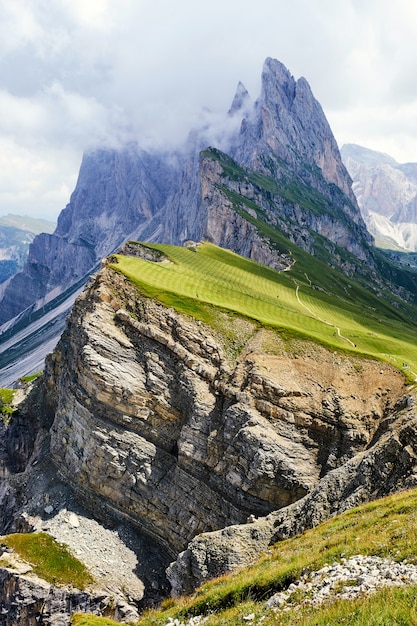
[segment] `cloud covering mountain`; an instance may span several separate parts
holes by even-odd
[[[39,0],[1,0],[0,13],[0,214],[13,212],[55,217],[70,197],[83,152],[92,147],[113,145],[132,137],[146,147],[182,141],[191,127],[225,114],[233,92],[230,87],[241,80],[255,99],[259,91],[258,67],[268,55],[281,59],[298,76],[305,76],[320,100],[339,143],[355,142],[388,152],[400,160],[416,160],[415,115],[417,94],[411,77],[417,64],[417,54],[413,45],[417,8],[410,0],[382,1],[332,3],[327,0],[263,0],[259,3],[214,0],[204,5],[181,0],[175,3],[125,0],[113,4],[107,0],[58,0],[52,4]]]

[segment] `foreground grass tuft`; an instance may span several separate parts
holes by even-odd
[[[121,624],[110,619],[109,619],[89,614],[81,614],[77,613],[72,616],[72,626],[116,626]]]
[[[31,382],[35,380],[42,375],[43,371],[41,370],[37,372],[36,373],[24,376],[23,375],[20,379],[19,377],[19,382],[26,384]]]
[[[5,388],[0,388],[0,415],[3,420],[4,421],[8,420],[14,411],[16,409],[12,405],[14,396],[16,392],[16,390]]]
[[[93,582],[93,578],[83,563],[73,556],[65,545],[59,544],[49,534],[42,533],[23,533],[7,535],[1,538],[1,543],[14,550],[21,558],[29,563],[37,575],[52,584],[73,586],[81,590]]]

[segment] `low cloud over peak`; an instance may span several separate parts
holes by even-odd
[[[412,77],[417,63],[417,53],[410,32],[416,23],[417,11],[412,0],[399,0],[394,6],[387,0],[373,0],[360,4],[353,0],[341,4],[320,0],[263,0],[256,4],[234,0],[224,3],[219,0],[203,5],[188,0],[151,2],[147,0],[121,0],[116,3],[105,0],[58,0],[47,5],[41,0],[0,0],[0,150],[5,167],[0,173],[0,215],[11,211],[54,218],[68,200],[67,189],[71,189],[84,151],[98,145],[117,145],[132,138],[145,146],[171,146],[185,140],[190,129],[206,124],[213,131],[232,104],[236,84],[241,80],[255,100],[259,94],[262,65],[267,56],[280,60],[296,77],[305,76],[324,109],[338,141],[362,144],[392,154],[398,161],[417,161],[416,125],[417,95]]]

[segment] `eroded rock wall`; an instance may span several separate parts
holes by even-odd
[[[57,587],[43,580],[32,574],[23,574],[6,567],[0,567],[0,623],[4,626],[35,626],[39,624],[46,626],[69,626],[71,622],[71,616],[75,613],[90,613],[115,619],[130,623],[138,619],[138,613],[125,602],[116,602],[106,591],[96,592],[81,591],[74,588]]]
[[[405,390],[403,378],[392,368],[330,352],[313,344],[285,345],[276,332],[261,330],[252,322],[232,320],[220,313],[217,330],[144,297],[112,268],[104,267],[91,281],[88,288],[75,304],[62,339],[47,364],[42,393],[55,405],[55,416],[51,431],[51,452],[59,472],[80,493],[87,504],[97,498],[164,543],[173,554],[179,552],[197,534],[246,521],[249,515],[263,516],[298,500],[313,490],[322,476],[366,448]],[[227,339],[231,326],[239,345]]]
[[[198,535],[167,569],[174,596],[191,593],[205,581],[251,563],[273,543],[299,534],[342,512],[380,497],[417,486],[417,419],[414,395],[403,396],[390,415],[382,423],[372,442],[361,452],[324,476],[310,493],[291,505],[246,524],[233,525],[217,531]]]

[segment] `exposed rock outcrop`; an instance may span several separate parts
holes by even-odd
[[[316,345],[297,341],[285,343],[275,331],[258,328],[254,322],[232,319],[220,312],[217,330],[142,296],[138,290],[111,267],[105,266],[90,282],[87,290],[77,299],[65,331],[29,401],[20,409],[20,421],[27,413],[36,428],[20,458],[30,468],[35,458],[51,458],[62,480],[73,488],[81,502],[102,517],[118,515],[158,541],[173,557],[193,541],[171,573],[175,590],[186,589],[211,575],[247,561],[274,538],[297,532],[344,508],[390,490],[395,476],[397,485],[406,484],[415,463],[413,448],[398,443],[397,421],[406,414],[410,431],[412,410],[404,399],[404,379],[394,368],[343,354],[334,353]],[[197,535],[233,524],[240,525],[214,534],[220,541]],[[241,344],[229,344],[227,330],[232,323]],[[7,460],[14,437],[5,438],[3,458]],[[249,525],[244,523],[250,515],[266,518]],[[23,432],[17,420],[13,431]],[[15,511],[22,511],[22,502],[15,504]],[[194,574],[181,573],[187,566]]]
[[[373,499],[407,488],[415,487],[417,483],[417,418],[414,405],[415,394],[403,397],[387,420],[382,423],[369,446],[351,459],[322,478],[311,492],[295,503],[265,517],[253,520],[247,524],[231,526],[216,532],[202,534],[194,538],[187,548],[168,569],[168,577],[171,583],[174,595],[190,593],[206,580],[249,564],[271,545],[277,541],[291,537],[317,525],[332,516]]]
[[[283,163],[314,187],[325,191],[328,183],[333,184],[342,190],[355,208],[356,201],[351,188],[351,180],[341,160],[337,145],[319,102],[315,99],[310,87],[305,78],[295,79],[284,65],[276,59],[267,58],[264,64],[262,74],[262,91],[250,115],[246,116],[242,124],[240,136],[235,147],[231,151],[232,155],[238,162],[264,173],[281,175]],[[354,209],[350,216],[360,222],[360,217]],[[238,86],[238,94],[242,93],[242,88]]]
[[[39,623],[50,626],[68,626],[71,622],[71,617],[75,612],[90,613],[102,616],[106,615],[114,619],[132,623],[139,616],[136,610],[126,602],[119,601],[104,591],[97,593],[84,592],[73,588],[61,588],[48,583],[34,575],[27,566],[14,564],[10,567],[3,567],[0,561],[0,618],[2,626],[25,626]]]
[[[206,326],[146,298],[110,268],[100,271],[73,309],[65,333],[48,363],[43,384],[56,407],[51,433],[51,453],[61,474],[86,497],[99,497],[166,544],[173,553],[182,549],[197,533],[245,521],[250,514],[262,515],[300,499],[314,487],[320,476],[365,448],[403,390],[403,378],[390,367],[381,374],[377,362],[366,363],[365,370],[357,371],[352,360],[336,356],[316,347],[304,359],[263,353],[264,332],[242,319],[243,350],[237,360],[231,359],[221,339]],[[269,339],[279,345],[279,337]]]
[[[173,560],[181,553],[168,572],[175,593],[187,592],[210,577],[248,563],[272,542],[299,532],[347,508],[395,490],[416,484],[417,434],[413,400],[401,374],[392,367],[352,355],[330,351],[311,342],[282,338],[276,330],[260,328],[256,323],[219,312],[215,329],[146,297],[106,262],[77,300],[57,348],[47,360],[46,369],[9,425],[4,425],[1,460],[5,479],[0,495],[2,532],[36,529],[58,532],[58,521],[44,519],[42,493],[54,493],[51,481],[56,469],[60,480],[82,505],[104,522],[118,519],[155,540]],[[59,500],[53,519],[77,512]],[[25,433],[25,419],[32,424],[32,430]],[[17,466],[10,463],[18,449]],[[151,253],[153,263],[162,260]]]

